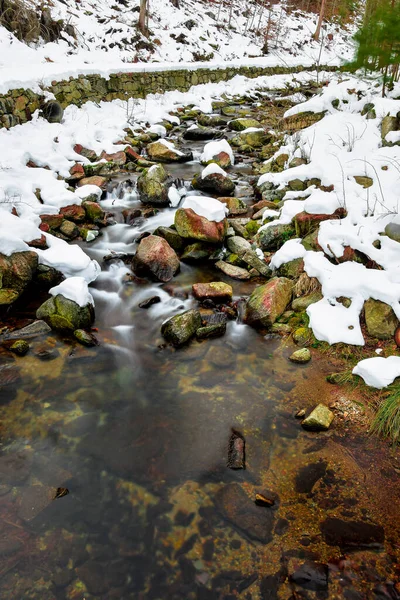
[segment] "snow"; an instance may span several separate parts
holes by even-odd
[[[171,186],[168,191],[168,198],[172,207],[174,207],[178,206],[181,200],[181,195],[177,188],[175,186]]]
[[[374,357],[362,360],[353,369],[352,373],[361,377],[367,385],[376,388],[381,389],[391,384],[395,378],[400,376],[400,356],[391,356],[387,358],[379,357]]]
[[[296,259],[305,257],[306,251],[304,247],[301,243],[301,238],[297,238],[290,240],[286,241],[284,245],[275,253],[270,262],[270,267],[273,269],[278,269],[281,265]]]
[[[232,166],[234,163],[234,155],[231,147],[226,139],[218,141],[212,141],[206,144],[204,148],[200,158],[201,162],[206,162],[210,161],[219,154],[223,152],[229,155]]]
[[[215,163],[211,163],[206,167],[204,168],[201,174],[201,178],[203,179],[210,175],[217,174],[218,174],[224,177],[227,177],[227,173],[220,167]]]
[[[183,156],[183,153],[176,148],[174,144],[174,143],[164,139],[160,139],[159,138],[158,143],[160,143],[170,150],[174,152],[175,154],[179,156]]]
[[[210,221],[220,222],[224,220],[228,212],[226,205],[215,199],[210,197],[198,196],[187,196],[182,205],[182,208],[192,209],[197,215],[204,217]]]
[[[82,277],[70,277],[56,286],[50,289],[49,292],[52,296],[56,296],[60,294],[66,298],[73,301],[82,307],[83,307],[89,304],[94,304],[93,298],[88,289],[88,282]]]

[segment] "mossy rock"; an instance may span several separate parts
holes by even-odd
[[[187,343],[195,334],[202,324],[200,312],[197,310],[189,310],[181,314],[174,316],[163,323],[161,330],[163,337],[170,343],[178,347]]]
[[[306,310],[310,305],[317,302],[323,298],[322,292],[317,291],[312,293],[305,296],[299,297],[292,301],[292,309],[296,312],[302,312]]]
[[[86,329],[90,328],[94,320],[94,309],[91,304],[81,307],[75,302],[60,294],[50,298],[40,306],[36,313],[36,317],[46,322],[52,329],[64,331],[74,331],[78,329]]]
[[[365,318],[368,334],[375,338],[384,340],[392,338],[396,330],[399,325],[399,321],[390,305],[374,299],[369,299],[364,303]]]
[[[154,165],[148,169],[146,169],[142,172],[137,181],[137,186],[141,202],[161,206],[168,205],[169,201],[168,196],[168,175],[163,166],[159,164],[160,165]]]
[[[262,125],[256,120],[252,118],[240,117],[229,122],[228,126],[231,130],[240,132],[245,130],[249,128],[262,128]]]

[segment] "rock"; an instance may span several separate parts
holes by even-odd
[[[36,272],[38,265],[38,255],[32,251],[15,252],[8,257],[0,253],[0,305],[5,305],[12,304],[23,292],[32,280]]]
[[[232,265],[224,261],[220,260],[215,263],[215,267],[220,270],[225,274],[234,279],[243,280],[247,280],[251,277],[249,273],[246,269]]]
[[[161,237],[165,239],[171,247],[176,251],[181,251],[184,247],[186,241],[181,237],[175,229],[168,227],[159,226],[153,233],[153,235]]]
[[[297,329],[296,329],[293,334],[293,341],[298,345],[305,346],[309,343],[310,337],[310,330],[305,327],[301,327]]]
[[[231,483],[223,486],[216,494],[216,503],[217,507],[221,513],[240,533],[248,538],[267,544],[272,540],[272,531],[274,523],[274,512],[261,507],[256,506],[237,483]]]
[[[78,224],[84,222],[86,215],[85,210],[82,206],[76,205],[68,205],[60,209],[60,213],[63,215],[64,219],[68,219],[68,220]]]
[[[181,260],[185,262],[195,262],[209,259],[214,255],[216,251],[214,246],[206,244],[202,242],[196,242],[185,247],[184,251],[181,256]]]
[[[201,316],[199,310],[189,310],[181,314],[173,317],[164,322],[161,328],[161,332],[164,338],[169,342],[178,347],[185,344],[194,336],[196,332],[201,326]]]
[[[64,218],[62,214],[54,214],[56,215],[48,214],[41,214],[40,216],[42,224],[46,224],[52,229],[58,229],[61,225],[62,223]]]
[[[75,152],[80,155],[83,156],[92,162],[96,162],[98,159],[96,152],[90,149],[88,149],[84,147],[80,144],[76,144],[74,147],[74,152]]]
[[[94,335],[88,332],[83,329],[78,329],[74,331],[74,336],[80,344],[90,347],[98,345],[98,342]]]
[[[314,592],[323,591],[328,589],[328,580],[329,570],[326,564],[311,561],[307,561],[289,576],[289,581],[293,584],[297,585],[307,590],[314,591]]]
[[[400,120],[396,117],[398,116],[393,116],[387,115],[382,119],[381,126],[381,136],[383,141],[385,142],[386,135],[390,132],[394,131],[398,131],[400,128]]]
[[[206,126],[215,126],[215,127],[227,125],[228,121],[228,119],[222,116],[217,114],[213,114],[209,115],[204,113],[201,113],[197,115],[197,120],[199,124]]]
[[[82,187],[86,185],[93,185],[98,187],[102,190],[104,191],[106,189],[107,185],[107,179],[104,177],[99,175],[95,175],[93,176],[86,177],[78,181],[78,187]]]
[[[368,334],[375,338],[384,340],[392,338],[396,330],[399,325],[399,321],[390,305],[371,298],[364,303],[365,319]]]
[[[103,224],[105,217],[105,212],[97,202],[90,201],[86,201],[81,204],[85,212],[86,219],[92,223],[98,223]]]
[[[353,548],[376,547],[382,546],[385,540],[385,535],[384,528],[380,525],[375,524],[364,521],[354,521],[344,520],[333,517],[329,517],[321,523],[320,528],[325,542],[331,546],[338,546],[341,548]]]
[[[100,154],[100,159],[102,159],[108,162],[112,162],[115,165],[122,166],[126,164],[127,158],[126,154],[124,151],[120,151],[113,153],[109,154],[104,151]]]
[[[73,222],[66,219],[64,219],[60,228],[60,232],[68,238],[70,239],[74,239],[79,236],[79,230],[77,226]]]
[[[302,112],[294,115],[289,116],[282,119],[281,125],[285,131],[292,133],[299,130],[307,128],[321,120],[325,116],[325,112],[314,113],[312,112]]]
[[[306,250],[321,251],[322,251],[322,249],[318,242],[318,240],[319,228],[317,228],[305,237],[304,238],[301,243]]]
[[[141,302],[138,306],[143,309],[147,309],[156,304],[161,302],[161,298],[158,296],[153,296]]]
[[[276,333],[282,335],[290,334],[291,333],[291,329],[290,325],[278,322],[276,322],[271,326],[271,331],[272,333]]]
[[[91,303],[83,307],[79,306],[76,302],[66,298],[60,294],[50,298],[40,306],[36,313],[36,317],[46,322],[52,329],[66,331],[74,331],[77,329],[89,329],[94,321],[94,308]]]
[[[243,256],[241,257],[242,261],[251,267],[256,269],[262,276],[267,277],[271,277],[272,272],[269,266],[265,262],[264,260],[260,259],[255,251],[251,250],[247,250]]]
[[[10,351],[18,355],[18,356],[22,356],[26,355],[29,350],[30,347],[28,343],[24,340],[20,339],[21,340],[16,340],[10,347]]]
[[[355,181],[361,186],[365,189],[366,189],[372,186],[373,184],[373,179],[369,177],[365,176],[354,176]]]
[[[299,179],[294,179],[288,182],[288,187],[293,191],[304,191],[306,188],[307,187],[305,182]]]
[[[204,177],[200,174],[195,176],[192,181],[192,188],[220,195],[228,195],[233,193],[235,189],[235,184],[221,169],[221,173],[218,172],[209,174]]]
[[[216,164],[223,169],[230,167],[232,164],[232,151],[227,140],[222,140],[217,142],[210,142],[205,145],[203,153],[200,158],[200,162],[204,165],[208,165],[212,163]]]
[[[268,138],[264,129],[260,128],[251,128],[243,131],[234,137],[233,137],[231,141],[232,145],[241,147],[260,148],[265,144]]]
[[[319,404],[313,410],[302,422],[302,427],[307,430],[314,431],[323,431],[329,429],[330,426],[334,418],[333,412],[323,404]]]
[[[41,110],[42,116],[50,123],[61,123],[63,118],[63,109],[60,103],[54,100],[48,100],[43,106]]]
[[[264,229],[259,230],[257,235],[258,243],[261,249],[267,251],[274,251],[280,248],[285,242],[293,237],[295,233],[293,226],[290,224],[277,224],[275,225],[271,225]]]
[[[168,193],[169,182],[167,173],[162,165],[155,165],[147,169],[142,172],[137,181],[137,187],[141,202],[155,205],[164,206],[169,204]]]
[[[193,156],[191,152],[183,152],[177,149],[172,142],[163,139],[158,141],[148,144],[146,148],[147,153],[150,159],[154,161],[166,163],[175,162],[187,162],[193,159]]]
[[[175,252],[164,238],[155,235],[151,235],[142,239],[138,247],[137,252],[133,260],[133,267],[135,271],[139,276],[144,275],[151,275],[161,281],[166,282],[172,279],[174,275],[178,272],[180,265],[179,259]]]
[[[240,198],[232,197],[219,197],[218,200],[226,205],[228,209],[230,216],[234,216],[244,214],[248,212],[249,207]]]
[[[219,222],[210,221],[205,217],[199,215],[190,208],[181,209],[176,210],[174,223],[178,233],[181,237],[215,244],[222,243],[225,237],[228,225],[226,219]]]
[[[400,243],[400,224],[393,222],[386,225],[384,232],[386,236],[395,241]]]
[[[229,440],[228,449],[228,456],[227,467],[235,470],[238,469],[245,469],[245,439],[242,434],[238,432],[233,430]]]
[[[235,254],[239,256],[244,255],[247,251],[251,250],[251,244],[245,239],[239,236],[233,236],[228,238],[227,242],[227,246],[230,251]]]
[[[41,320],[38,320],[25,327],[12,332],[6,336],[7,339],[24,338],[30,338],[35,337],[49,333],[51,329],[46,322]]]
[[[293,284],[289,279],[273,277],[267,284],[256,287],[247,302],[245,316],[245,322],[250,325],[271,328],[276,319],[284,312],[291,299]]]
[[[103,566],[97,561],[91,560],[76,568],[76,573],[80,580],[83,582],[90,594],[97,596],[101,595],[107,592],[108,586],[106,579],[106,573]]]
[[[203,301],[207,299],[210,299],[217,303],[224,303],[232,300],[232,296],[233,292],[232,287],[228,284],[221,282],[212,282],[210,283],[198,283],[192,285],[192,290],[194,297],[198,300]]]
[[[298,279],[301,274],[304,270],[304,262],[302,258],[297,258],[281,265],[278,270],[279,276],[286,277],[292,279]]]
[[[57,285],[62,281],[64,277],[62,273],[56,269],[43,264],[39,264],[35,275],[34,282],[42,288],[47,290]]]
[[[226,334],[226,321],[222,322],[209,324],[198,328],[196,332],[196,336],[199,340],[203,339],[220,337]]]
[[[244,118],[238,118],[233,120],[228,123],[228,128],[234,131],[243,131],[249,128],[261,129],[262,125],[256,120],[251,118],[242,117]]]
[[[183,138],[189,140],[209,140],[214,138],[219,135],[219,131],[214,129],[201,126],[196,126],[188,129],[183,133]]]
[[[307,348],[302,348],[292,353],[292,354],[289,358],[292,362],[302,364],[309,362],[311,359],[311,354],[309,349]]]
[[[308,295],[297,298],[292,301],[292,309],[296,312],[302,312],[306,310],[310,305],[317,302],[323,298],[322,292],[316,291]]]
[[[327,220],[339,219],[345,217],[347,213],[344,208],[338,208],[334,213],[330,214],[311,214],[304,212],[299,213],[295,216],[293,220],[295,227],[296,236],[302,238],[306,236],[318,228],[320,223]]]

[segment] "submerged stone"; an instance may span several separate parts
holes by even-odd
[[[311,561],[308,561],[304,563],[295,571],[289,576],[289,580],[293,583],[307,590],[318,592],[328,589],[328,576],[329,572],[328,565]]]
[[[96,338],[92,334],[88,332],[83,329],[78,329],[74,331],[74,336],[77,340],[80,343],[85,346],[89,347],[98,345],[98,342]]]
[[[342,548],[351,547],[361,548],[366,547],[378,547],[383,545],[385,538],[384,530],[382,526],[364,521],[349,521],[333,517],[329,517],[321,523],[320,528],[324,539],[327,544],[331,546],[338,546]]]

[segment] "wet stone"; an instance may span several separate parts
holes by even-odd
[[[323,404],[319,404],[304,420],[302,423],[302,428],[312,431],[323,431],[329,429],[330,426],[334,418],[334,413]]]
[[[99,563],[94,561],[88,561],[76,569],[77,574],[86,586],[88,590],[91,594],[98,595],[103,593],[107,590],[105,579],[105,575],[103,566]]]
[[[342,548],[351,547],[349,548],[379,547],[383,545],[385,538],[383,526],[363,521],[348,521],[333,517],[329,517],[321,523],[320,528],[324,539],[327,544],[331,546],[338,546]]]
[[[153,305],[157,303],[161,302],[161,298],[158,296],[153,296],[139,303],[139,308],[146,309],[150,308]]]
[[[245,469],[245,440],[242,434],[236,431],[233,431],[231,437],[230,435],[228,450],[228,457],[227,466],[231,469]]]
[[[78,329],[74,331],[74,336],[80,344],[90,347],[98,345],[98,342],[94,335],[88,332],[83,329]]]
[[[313,489],[314,485],[325,475],[327,467],[327,463],[324,461],[319,461],[321,462],[314,463],[301,468],[296,476],[295,482],[295,486],[296,492],[302,494],[306,493],[310,493]]]
[[[29,343],[24,340],[16,340],[10,347],[10,351],[19,356],[23,356],[26,355],[29,350]]]
[[[327,565],[322,563],[307,561],[297,569],[289,576],[289,580],[294,584],[298,585],[303,588],[312,591],[322,591],[328,589],[328,578],[329,570]]]
[[[201,340],[202,339],[212,338],[224,336],[226,332],[226,322],[220,322],[218,323],[210,324],[201,327],[197,329],[196,333],[196,337]]]
[[[266,544],[272,540],[272,531],[274,523],[274,518],[273,513],[255,505],[242,489],[239,484],[234,483],[226,485],[219,490],[216,495],[216,503],[217,507],[225,518],[241,533],[250,538]]]

